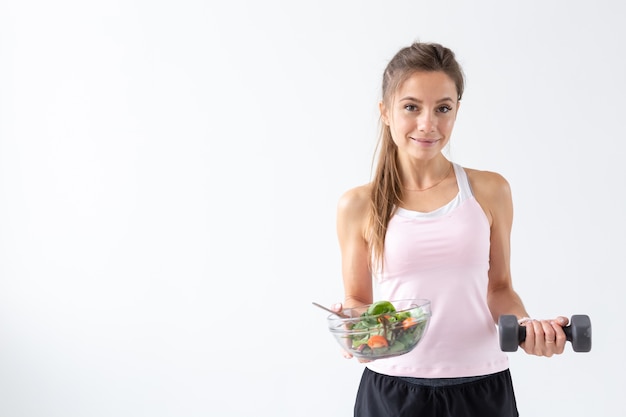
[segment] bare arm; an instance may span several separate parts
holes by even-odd
[[[513,289],[510,265],[510,243],[513,215],[513,207],[510,187],[507,181],[497,173],[473,171],[472,176],[472,184],[477,199],[483,208],[489,220],[491,228],[490,259],[488,294],[488,304],[495,323],[502,314],[513,314],[520,318],[528,316],[520,297]]]
[[[344,287],[344,307],[351,307],[373,303],[373,293],[371,273],[369,265],[368,246],[365,236],[369,211],[369,186],[362,186],[350,190],[341,196],[338,204],[337,215],[337,232],[340,248],[342,267],[342,275]]]
[[[520,319],[529,316],[520,297],[513,288],[510,266],[510,243],[513,215],[513,207],[510,187],[508,183],[503,177],[495,173],[469,170],[470,174],[470,180],[476,197],[486,214],[491,227],[490,266],[487,302],[495,323],[501,315],[510,314],[516,315]],[[565,335],[561,327],[567,324],[566,317],[559,317],[553,320],[535,320],[525,324],[527,328],[526,340],[520,345],[527,353],[542,356],[550,356],[564,352]]]

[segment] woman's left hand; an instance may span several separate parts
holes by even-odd
[[[566,343],[566,336],[563,327],[567,325],[569,321],[566,317],[560,316],[551,320],[530,320],[522,324],[526,329],[526,336],[525,341],[520,344],[520,347],[527,353],[532,355],[550,357],[556,354],[562,354]]]

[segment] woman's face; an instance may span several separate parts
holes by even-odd
[[[399,153],[421,159],[431,159],[440,153],[450,139],[459,106],[458,95],[454,81],[446,73],[439,71],[432,72],[417,72],[401,84],[391,99],[391,103],[380,103],[380,109],[383,122],[390,127],[392,137],[398,148]]]

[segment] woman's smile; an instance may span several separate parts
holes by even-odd
[[[431,145],[435,144],[441,140],[442,139],[424,138],[420,138],[410,137],[410,139],[424,145]]]

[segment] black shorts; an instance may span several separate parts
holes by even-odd
[[[397,377],[380,374],[365,368],[362,376],[355,403],[354,417],[519,417],[510,372],[507,370],[469,381],[460,378],[456,384],[448,379],[446,384],[435,386],[421,383],[411,382],[406,378]]]

